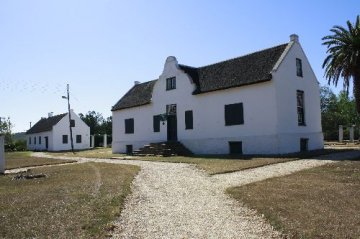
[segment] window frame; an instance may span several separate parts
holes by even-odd
[[[176,89],[176,77],[174,76],[175,77],[170,77],[166,79],[166,89],[167,91]]]
[[[68,141],[68,135],[62,135],[62,144],[68,144],[69,139]]]
[[[244,110],[243,103],[241,102],[238,103],[228,104],[224,106],[225,125],[226,126],[239,125],[243,125],[244,123]],[[237,112],[235,111],[239,110],[241,111]]]
[[[302,60],[300,58],[296,58],[296,75],[299,77],[303,77],[303,73]]]
[[[82,135],[76,135],[76,143],[80,144],[81,142],[82,144]],[[79,141],[79,139],[80,139],[80,140]]]
[[[134,134],[134,118],[127,118],[129,119],[124,119],[125,129],[125,134]]]
[[[300,90],[297,90],[296,97],[297,110],[298,126],[306,126],[305,113],[304,91]],[[301,97],[301,100],[299,100],[299,97]]]

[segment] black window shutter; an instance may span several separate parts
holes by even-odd
[[[153,116],[153,128],[154,132],[160,132],[160,115],[157,115]]]
[[[237,104],[233,104],[225,105],[225,124],[226,126],[233,125],[237,125],[244,124],[243,105],[243,103],[235,103]]]
[[[128,134],[134,133],[134,119],[132,118],[128,119],[125,119],[125,133]]]
[[[185,129],[193,129],[193,113],[190,109],[189,111],[185,111]]]

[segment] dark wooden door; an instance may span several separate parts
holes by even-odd
[[[167,140],[170,141],[177,141],[177,120],[176,115],[168,115],[167,120]]]
[[[45,146],[47,150],[48,148],[48,137],[46,135],[45,140]]]

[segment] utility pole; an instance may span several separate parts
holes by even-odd
[[[67,97],[63,96],[62,97],[62,98],[67,99],[68,103],[68,107],[69,123],[70,135],[71,149],[74,154],[73,136],[72,134],[71,117],[70,102],[69,85],[68,83],[67,85]]]

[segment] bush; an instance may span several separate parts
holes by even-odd
[[[22,151],[26,151],[27,149],[27,144],[26,140],[17,140],[10,143],[7,143],[3,146],[5,146],[5,151],[7,152]]]

